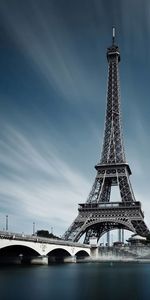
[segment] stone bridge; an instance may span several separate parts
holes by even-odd
[[[86,257],[90,257],[92,254],[92,249],[89,245],[85,245],[61,240],[45,238],[39,236],[19,234],[1,231],[0,234],[0,263],[21,263],[25,262],[35,264],[47,264],[50,262],[75,262],[80,259],[80,260]]]

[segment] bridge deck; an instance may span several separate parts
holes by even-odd
[[[41,237],[34,235],[29,235],[17,233],[2,231],[0,231],[0,239],[18,240],[32,242],[44,243],[49,244],[55,244],[60,245],[71,246],[85,248],[90,248],[90,245],[87,245],[79,243],[68,241],[63,240],[59,239],[53,239]]]

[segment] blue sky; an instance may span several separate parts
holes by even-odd
[[[118,44],[121,52],[120,74],[121,90],[121,98],[126,155],[133,174],[131,180],[135,194],[137,200],[142,202],[146,222],[150,226],[149,174],[150,160],[149,156],[150,150],[149,127],[150,106],[149,102],[150,88],[149,79],[150,75],[150,0],[115,0],[87,0],[77,1],[68,0],[20,1],[0,0],[0,7],[0,152],[0,228],[5,227],[5,215],[9,214],[9,229],[13,231],[32,233],[32,223],[36,222],[36,229],[53,229],[56,234],[61,236],[76,216],[78,203],[85,202],[95,177],[94,165],[99,161],[101,148],[106,100],[107,76],[106,48],[111,44],[111,26],[116,26]]]

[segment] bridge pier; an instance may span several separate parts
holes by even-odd
[[[54,263],[76,263],[76,256],[67,256],[63,257],[62,255],[62,257],[60,256],[56,257],[58,256],[52,256],[48,257],[48,262],[49,264]]]
[[[91,259],[97,259],[99,256],[98,247],[97,246],[95,247],[91,247],[90,253]]]
[[[48,256],[37,256],[39,257],[31,258],[30,263],[32,265],[48,265]]]
[[[43,255],[39,256],[41,255],[37,256],[27,256],[24,255],[20,256],[20,264],[24,265],[28,264],[26,265],[48,265],[48,256],[41,256]]]
[[[64,259],[64,263],[76,263],[76,260],[77,262],[76,256],[70,256],[65,258]]]
[[[0,265],[48,265],[48,256],[38,256],[32,257],[34,256],[29,257],[31,256],[17,255],[19,256],[15,256],[9,257],[11,256],[0,257]]]

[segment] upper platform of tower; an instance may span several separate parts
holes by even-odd
[[[120,60],[120,53],[119,48],[116,44],[115,46],[115,27],[113,27],[112,30],[112,44],[111,46],[107,48],[107,58],[108,62],[112,61],[117,58],[118,58],[118,63]]]

